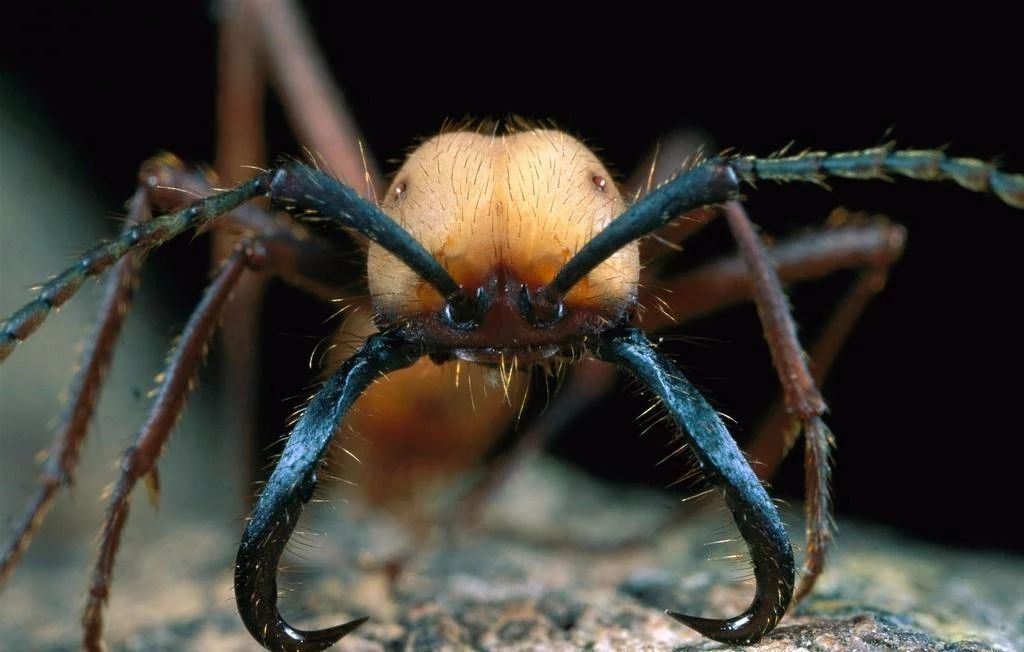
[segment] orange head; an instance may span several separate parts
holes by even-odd
[[[496,135],[467,132],[444,133],[425,142],[410,155],[396,176],[380,206],[434,256],[477,305],[478,318],[473,328],[461,328],[436,290],[390,252],[373,243],[369,248],[368,281],[375,308],[384,321],[413,329],[429,345],[449,350],[458,358],[493,363],[503,354],[529,359],[545,358],[628,316],[636,301],[640,265],[637,242],[626,246],[598,265],[566,294],[554,324],[536,317],[537,290],[549,284],[563,264],[625,209],[625,202],[604,166],[589,148],[565,133],[545,128]]]

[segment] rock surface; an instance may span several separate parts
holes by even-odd
[[[338,500],[304,517],[304,524],[328,532],[302,538],[280,581],[288,591],[281,603],[285,615],[301,627],[325,626],[366,614],[372,619],[338,647],[351,652],[397,650],[640,650],[729,649],[707,641],[663,615],[665,607],[700,614],[732,615],[743,608],[750,595],[746,560],[707,561],[743,551],[741,543],[707,544],[734,536],[724,511],[710,510],[641,545],[614,551],[600,546],[653,531],[670,514],[668,497],[605,487],[547,461],[524,470],[491,509],[485,525],[451,545],[431,545],[411,563],[393,595],[382,572],[372,562],[392,555],[402,537],[396,527],[351,514],[325,514]],[[1006,555],[960,552],[910,542],[865,526],[841,524],[838,543],[818,590],[753,650],[1024,650],[1024,560]],[[250,650],[256,648],[236,616],[231,593],[231,562],[236,542],[230,532],[212,529],[201,523],[178,525],[157,540],[133,543],[118,571],[108,617],[107,640],[111,651]],[[83,569],[68,570],[66,559],[21,568],[0,598],[0,650],[75,650],[78,615],[85,589]]]

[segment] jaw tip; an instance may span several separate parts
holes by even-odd
[[[262,641],[263,646],[269,650],[288,650],[296,652],[317,652],[331,647],[341,639],[368,621],[369,617],[364,617],[333,627],[312,631],[297,630],[288,625],[283,620],[279,620],[279,627],[271,632],[271,636]]]
[[[706,638],[723,643],[746,645],[757,643],[772,627],[754,627],[753,619],[747,614],[730,619],[711,619],[692,616],[670,610],[665,610],[666,615],[697,632]]]
[[[362,617],[343,624],[316,632],[315,641],[321,644],[326,644],[325,647],[332,645],[361,626],[369,620],[369,617]],[[314,639],[311,635],[309,638]]]
[[[664,613],[673,619],[705,636],[704,630],[707,629],[709,624],[708,619],[701,618],[666,609]],[[721,621],[713,621],[717,623]]]
[[[361,617],[351,621],[334,629],[343,631],[341,635],[343,636],[355,630],[371,619],[368,617]]]

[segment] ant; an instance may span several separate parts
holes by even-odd
[[[42,289],[37,299],[6,321],[0,333],[0,359],[36,329],[50,310],[65,303],[87,277],[111,273],[111,297],[104,310],[109,317],[119,313],[142,253],[186,231],[233,219],[251,236],[237,243],[194,313],[171,359],[149,420],[125,458],[114,494],[86,618],[86,646],[97,647],[117,542],[133,485],[148,476],[183,406],[192,377],[230,292],[248,272],[271,272],[318,291],[318,250],[326,245],[294,225],[284,228],[247,202],[261,196],[301,218],[316,214],[370,239],[367,275],[378,333],[340,365],[306,409],[255,508],[238,554],[235,590],[243,620],[256,639],[271,649],[323,649],[360,625],[361,620],[318,632],[302,632],[284,623],[276,609],[276,563],[316,482],[326,446],[348,409],[377,376],[427,360],[433,365],[458,361],[502,368],[578,358],[584,353],[628,370],[655,393],[680,427],[709,480],[722,492],[752,553],[758,593],[746,612],[729,620],[712,620],[671,612],[674,618],[717,640],[750,644],[775,627],[795,593],[807,593],[820,570],[828,537],[827,461],[830,436],[821,416],[825,408],[795,333],[773,262],[737,200],[741,183],[763,180],[821,182],[830,177],[872,179],[901,175],[927,180],[952,180],[972,190],[991,192],[1012,206],[1024,206],[1024,179],[983,162],[950,157],[941,152],[876,148],[842,154],[807,153],[766,158],[726,155],[695,162],[629,206],[596,156],[569,135],[546,129],[524,128],[501,134],[458,131],[428,141],[412,155],[378,203],[370,193],[296,161],[264,170],[231,190],[216,191],[171,158],[156,159],[144,166],[130,224],[118,239],[95,248]],[[746,267],[789,407],[808,443],[810,541],[808,571],[797,588],[792,551],[774,506],[717,415],[648,337],[634,326],[641,305],[639,239],[680,218],[701,224],[724,214]],[[814,255],[834,262],[839,245],[835,239],[792,261],[797,269]],[[98,390],[103,360],[82,374],[78,397]],[[543,205],[541,199],[573,209],[562,215],[524,217],[527,207]],[[870,247],[899,249],[899,231],[878,230]],[[118,327],[100,327],[93,349],[102,358]],[[185,206],[168,188],[190,188],[209,197]],[[78,451],[85,425],[72,425],[68,451]],[[545,170],[547,184],[514,186],[515,170],[523,183]],[[168,215],[148,219],[152,207],[169,207]],[[69,471],[55,469],[51,493]],[[358,180],[359,170],[338,175]],[[352,150],[350,145],[321,151]]]

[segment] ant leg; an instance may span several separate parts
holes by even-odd
[[[300,10],[289,0],[270,2],[255,0],[247,4],[253,10],[264,41],[263,48],[266,61],[290,120],[301,141],[311,148],[333,174],[350,185],[366,199],[376,200],[375,180],[382,179],[374,159],[360,146],[361,138],[358,128],[350,117],[342,94],[334,82],[322,57],[314,45],[315,39]]]
[[[43,522],[59,489],[73,483],[81,449],[88,432],[88,427],[102,388],[105,372],[108,367],[125,318],[130,308],[144,253],[134,252],[119,261],[106,279],[103,296],[94,331],[86,341],[90,344],[83,354],[72,382],[68,400],[47,455],[35,497],[31,500],[6,547],[0,554],[0,588],[5,583]],[[144,180],[131,199],[126,230],[150,218],[151,213],[150,196]]]
[[[814,383],[822,384],[859,318],[872,298],[885,287],[891,268],[902,254],[906,236],[903,228],[881,223],[868,226],[870,230],[862,232],[871,239],[865,241],[862,260],[852,262],[862,270],[857,279],[837,305],[810,349],[809,365]],[[748,456],[757,461],[755,471],[762,480],[771,478],[793,443],[795,432],[791,426],[792,418],[786,411],[784,402],[780,400],[774,404],[768,415],[758,427],[746,450]],[[777,262],[779,272],[785,281],[784,263]],[[778,261],[779,257],[772,251],[773,258]],[[816,247],[818,242],[811,242],[810,247]],[[864,227],[853,227],[858,232]],[[823,232],[824,237],[834,232]]]
[[[820,417],[827,408],[807,365],[806,357],[796,334],[796,327],[778,275],[764,246],[742,206],[737,201],[729,201],[725,208],[726,218],[753,283],[753,296],[775,368],[782,386],[786,408],[805,437],[805,472],[811,481],[807,486],[805,506],[807,536],[805,572],[796,595],[803,596],[810,590],[823,565],[831,530],[830,498],[828,490],[830,471],[829,450],[833,442],[833,435]]]
[[[245,166],[263,166],[266,160],[266,149],[264,131],[264,110],[266,79],[264,64],[259,54],[260,44],[257,3],[239,2],[221,2],[221,8],[226,12],[221,21],[218,51],[218,65],[216,169],[220,177],[231,183],[238,183],[252,176],[253,170]]]
[[[768,247],[767,253],[771,263],[783,284],[799,283],[817,280],[841,270],[885,271],[901,257],[906,237],[905,229],[884,218],[880,217],[825,228],[783,239]],[[661,331],[751,300],[753,296],[753,283],[744,260],[736,254],[715,260],[689,271],[661,280],[660,286],[641,292],[641,303],[645,305],[662,302],[670,308],[668,316],[656,310],[645,310],[641,323],[646,331]],[[667,294],[661,298],[655,296],[662,292]]]
[[[807,540],[804,570],[794,598],[799,601],[809,594],[824,568],[831,525],[829,475],[829,448],[832,442],[827,429],[823,432],[809,430],[805,448],[805,480],[807,525]],[[891,265],[901,255],[904,236],[900,234],[889,240],[888,246],[879,249],[880,256],[863,272],[838,305],[812,348],[809,361],[812,383],[822,384],[835,358],[870,299],[884,287]],[[759,463],[754,469],[761,479],[771,478],[799,435],[799,426],[795,426],[789,407],[783,399],[776,402],[765,421],[758,427],[748,447],[748,455]]]
[[[264,263],[264,253],[254,246],[242,246],[228,260],[206,291],[202,300],[193,313],[171,355],[167,366],[161,376],[162,380],[154,403],[134,442],[124,454],[119,478],[111,496],[83,618],[83,649],[98,652],[103,649],[101,637],[103,608],[108,599],[114,563],[124,525],[128,515],[131,492],[139,479],[146,478],[155,494],[159,490],[156,462],[183,410],[197,370],[201,363],[223,307],[244,270]]]
[[[264,129],[264,111],[266,80],[264,64],[259,54],[260,42],[255,7],[248,3],[221,1],[220,6],[223,13],[219,30],[216,107],[216,143],[215,168],[220,178],[232,184],[248,180],[267,161]],[[240,476],[240,501],[249,507],[254,469],[258,467],[257,439],[255,435],[258,395],[256,360],[261,332],[259,320],[267,278],[265,274],[249,273],[239,280],[230,303],[224,311],[217,343],[222,355],[218,372],[226,394],[223,404],[230,430],[226,435],[244,462]],[[211,235],[211,266],[225,259],[244,235],[228,228],[217,228]]]
[[[6,547],[0,551],[0,587],[4,584],[40,527],[59,489],[72,484],[80,450],[88,433],[88,426],[101,390],[104,373],[110,362],[120,329],[130,306],[145,251],[132,251],[115,265],[105,282],[105,290],[90,346],[83,355],[69,393],[69,400],[55,434],[35,497],[31,500]],[[329,242],[309,233],[299,224],[282,225],[268,213],[252,205],[242,205],[227,216],[237,226],[250,233],[261,234],[263,245],[275,262],[275,272],[285,280],[327,300],[339,295],[339,288],[347,279],[338,278],[335,249]],[[204,175],[189,172],[175,157],[164,155],[147,161],[140,168],[138,189],[131,201],[126,231],[148,219],[154,206],[169,210],[177,209],[188,200],[214,192]]]

